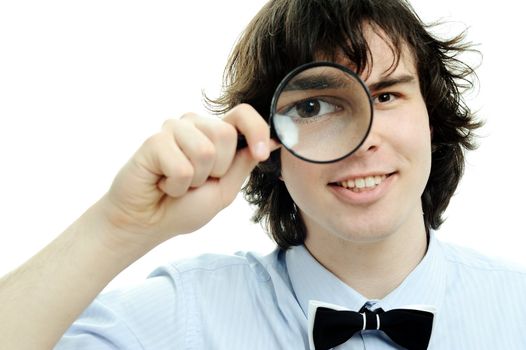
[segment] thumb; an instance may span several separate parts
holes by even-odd
[[[258,164],[259,160],[253,158],[248,148],[239,150],[228,172],[219,180],[222,193],[221,194],[224,207],[228,206],[236,197],[243,184],[250,173],[255,167]]]

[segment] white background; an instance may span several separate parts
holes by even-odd
[[[165,119],[177,117],[186,111],[205,112],[201,102],[201,89],[216,97],[221,84],[222,70],[234,42],[264,0],[212,1],[123,1],[105,0],[77,1],[65,0],[33,1],[0,1],[0,276],[13,269],[34,254],[62,231],[105,192],[119,169],[148,136],[158,130]],[[441,33],[470,27],[469,37],[485,55],[479,72],[480,87],[472,102],[486,122],[480,149],[470,155],[465,177],[447,212],[448,219],[439,233],[440,238],[526,265],[524,227],[526,189],[523,183],[526,118],[526,95],[521,85],[526,79],[524,71],[523,20],[518,2],[507,0],[493,2],[444,0],[440,1],[417,0],[412,3],[426,22],[444,18],[452,23],[442,27]],[[239,250],[269,251],[274,246],[263,231],[249,220],[251,209],[239,197],[233,205],[221,213],[208,225],[195,234],[174,239],[155,249],[116,278],[110,288],[142,279],[155,267],[165,262],[206,252],[230,253]]]

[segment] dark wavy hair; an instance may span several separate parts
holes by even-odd
[[[270,0],[260,11],[250,23],[234,48],[224,73],[224,92],[217,100],[208,99],[209,108],[217,113],[222,113],[241,103],[249,103],[263,116],[268,118],[271,97],[280,80],[292,69],[302,64],[314,61],[320,54],[333,60],[342,55],[352,61],[358,73],[363,73],[371,61],[370,50],[364,36],[364,26],[369,25],[376,31],[381,30],[394,55],[394,67],[398,62],[403,48],[406,44],[415,59],[421,91],[427,107],[432,129],[432,169],[425,189],[421,197],[426,229],[437,229],[444,221],[443,214],[463,174],[465,160],[463,151],[476,148],[474,132],[482,123],[477,121],[463,99],[463,93],[473,87],[475,77],[473,68],[459,59],[459,54],[468,51],[475,51],[465,42],[465,32],[446,40],[441,40],[430,33],[430,28],[421,21],[409,3],[403,0]],[[256,209],[253,220],[262,223],[279,246],[284,249],[303,243],[306,236],[306,228],[297,208],[280,178],[280,155],[276,150],[268,160],[255,168],[243,190],[245,197]]]

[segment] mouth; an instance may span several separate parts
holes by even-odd
[[[389,177],[395,173],[391,173],[389,174],[380,174],[372,175],[361,177],[355,177],[348,179],[332,183],[330,185],[344,188],[356,193],[366,192],[373,190],[380,185]]]

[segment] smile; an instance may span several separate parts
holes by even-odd
[[[359,177],[335,183],[337,185],[358,193],[363,191],[367,191],[373,189],[382,183],[389,175],[382,174],[384,175],[379,175],[363,177]]]

